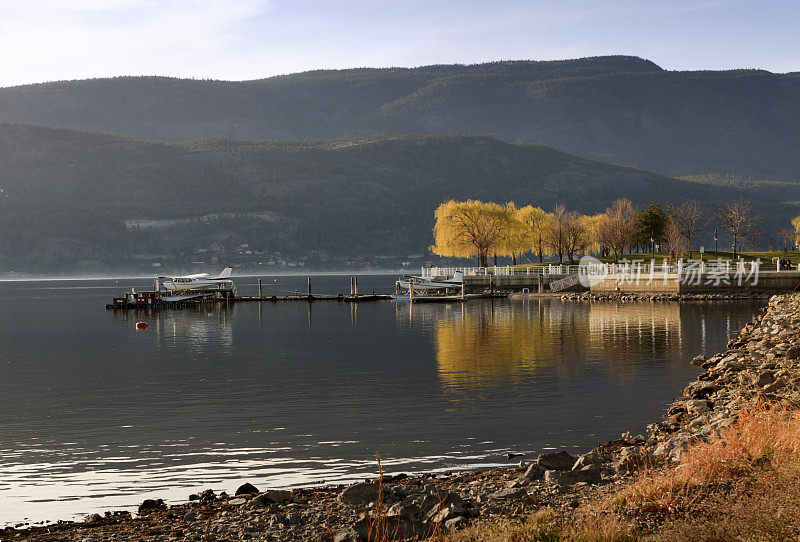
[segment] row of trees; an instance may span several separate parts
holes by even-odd
[[[666,245],[672,254],[691,249],[693,242],[710,224],[711,218],[701,201],[687,201],[676,207],[667,205],[664,209],[654,204],[640,211],[628,198],[616,199],[604,213],[585,215],[569,210],[562,204],[556,204],[550,213],[531,205],[517,207],[512,201],[503,205],[472,200],[464,201],[450,200],[439,205],[435,212],[434,241],[431,251],[441,256],[452,257],[478,257],[481,266],[485,266],[489,257],[510,256],[514,265],[521,254],[532,253],[542,262],[545,256],[557,256],[562,263],[567,256],[571,261],[578,253],[590,253],[603,256],[613,255],[617,260],[627,251],[650,249],[652,244]],[[731,238],[734,253],[744,245],[754,246],[760,232],[756,230],[762,218],[749,201],[739,200],[719,205],[713,214],[719,225]],[[786,229],[793,239],[795,233]]]

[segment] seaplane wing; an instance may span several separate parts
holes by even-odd
[[[209,273],[203,273],[174,277],[158,277],[158,280],[165,290],[191,290],[214,289],[222,288],[224,286],[233,286],[233,282],[231,278],[232,267],[227,267],[216,277],[211,277]]]
[[[404,275],[397,282],[400,288],[407,289],[413,288],[415,290],[437,290],[451,288],[457,288],[463,285],[463,272],[456,272],[452,278],[439,278],[435,279],[411,275]]]

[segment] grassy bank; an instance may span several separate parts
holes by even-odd
[[[720,252],[706,251],[702,254],[702,260],[707,261],[720,259],[734,261],[740,257],[745,261],[761,260],[761,265],[766,268],[773,266],[773,258],[780,258],[789,259],[795,264],[800,263],[800,251],[770,251],[748,252],[737,252],[735,259],[733,252],[719,251]],[[700,260],[701,255],[698,250],[682,252],[673,259],[668,252],[657,252],[625,253],[620,260],[649,262],[652,258],[659,264],[666,262],[675,262],[679,259],[687,260],[692,259]],[[534,267],[550,265],[558,265],[558,261],[541,262],[518,264],[516,267]],[[603,256],[596,258],[605,263],[614,263],[618,261],[612,256]],[[578,264],[580,260],[570,260],[564,259],[564,265],[573,264]]]
[[[568,513],[555,510],[544,510],[522,521],[478,523],[440,539],[447,542],[490,541],[617,541],[640,540],[667,541],[788,540],[800,537],[800,411],[785,408],[771,409],[760,403],[739,413],[738,420],[709,441],[689,448],[679,462],[659,468],[643,465],[638,475],[598,500]]]

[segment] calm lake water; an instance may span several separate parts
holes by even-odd
[[[230,492],[247,480],[260,488],[346,482],[376,474],[375,453],[380,453],[387,472],[449,470],[506,465],[506,451],[525,452],[529,457],[556,447],[581,452],[624,431],[639,432],[661,416],[669,402],[699,372],[688,363],[695,354],[717,352],[764,305],[752,303],[684,304],[585,304],[555,300],[475,301],[464,304],[365,303],[358,306],[334,302],[241,304],[198,311],[187,310],[144,313],[107,311],[103,306],[124,289],[151,287],[148,280],[96,281],[0,282],[0,526],[23,521],[67,519],[98,511],[135,506],[148,496],[184,501],[189,494],[209,487]],[[314,277],[314,291],[335,294],[349,290],[348,276]],[[264,278],[267,293],[305,288],[305,277]],[[360,291],[392,291],[394,276],[361,276]],[[239,293],[255,293],[255,278],[239,278]],[[149,329],[136,332],[135,321],[148,321]]]

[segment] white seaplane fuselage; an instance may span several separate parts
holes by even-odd
[[[227,267],[216,277],[212,277],[207,273],[175,277],[158,277],[158,284],[166,290],[170,291],[220,289],[232,289],[234,284],[230,277],[233,268]]]
[[[402,289],[409,289],[413,288],[414,291],[433,290],[439,290],[451,288],[461,288],[463,284],[463,273],[457,271],[452,278],[441,278],[433,279],[411,275],[404,275],[397,281],[397,285]]]

